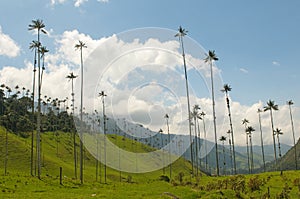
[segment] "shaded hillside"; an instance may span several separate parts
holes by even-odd
[[[298,141],[295,148],[295,146],[294,146],[288,150],[288,151],[282,158],[279,162],[283,170],[292,170],[296,169],[295,158],[295,149],[297,149],[296,154],[297,152],[297,159],[298,169],[300,169],[300,139],[298,139]]]

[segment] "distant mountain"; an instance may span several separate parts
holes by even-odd
[[[297,157],[298,169],[300,169],[300,138],[299,138],[297,143],[296,146],[291,147],[284,156],[280,159],[278,163],[279,167],[281,166],[283,170],[294,170],[296,169],[295,160],[295,149],[298,149],[296,150],[297,154]],[[274,166],[274,162],[271,163],[273,164],[269,166]]]
[[[121,135],[158,149],[171,150],[171,153],[179,155],[190,161],[191,161],[190,144],[190,139],[189,135],[180,135],[170,134],[171,143],[169,146],[169,139],[167,132],[159,133],[144,127],[140,124],[136,124],[123,120],[118,120],[108,119],[107,124],[107,133]],[[199,150],[198,158],[198,164],[201,168],[201,170],[210,173],[216,173],[216,156],[215,143],[207,140],[197,138],[193,142],[193,148],[194,166],[197,162],[196,158],[196,143],[197,141]],[[235,146],[236,154],[236,159],[237,173],[249,173],[247,150],[246,146]],[[254,172],[258,172],[262,171],[263,164],[261,152],[261,147],[256,145],[253,149]],[[232,159],[229,146],[225,145],[225,173],[230,175],[232,166],[231,159]],[[271,164],[274,159],[273,145],[265,145],[264,148],[266,164],[267,163]],[[224,161],[223,146],[218,144],[218,150],[220,173],[224,172]],[[291,149],[291,146],[285,144],[281,144],[282,156]],[[204,149],[206,145],[207,150]]]

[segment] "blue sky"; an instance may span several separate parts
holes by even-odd
[[[220,1],[203,0],[199,1],[160,1],[156,0],[146,1],[123,1],[111,0],[107,2],[100,2],[92,0],[82,3],[79,7],[75,7],[74,1],[68,0],[60,4],[51,5],[51,1],[41,1],[33,0],[23,1],[14,0],[0,2],[0,24],[3,32],[15,40],[22,50],[21,55],[12,59],[1,56],[0,61],[5,65],[22,65],[24,58],[28,58],[30,53],[27,49],[28,43],[33,39],[26,29],[31,20],[39,18],[44,20],[47,29],[53,29],[55,34],[60,34],[64,31],[76,29],[80,32],[87,34],[94,38],[99,38],[135,28],[148,27],[161,27],[176,30],[180,24],[189,31],[188,35],[199,43],[206,49],[214,49],[221,60],[216,64],[222,71],[223,80],[233,86],[232,97],[245,104],[249,104],[259,100],[265,101],[271,98],[282,104],[288,99],[294,99],[297,103],[300,99],[297,89],[299,75],[298,62],[296,58],[300,55],[299,39],[300,29],[297,25],[300,20],[300,2],[293,0],[287,2],[278,0],[260,1],[240,1],[236,0]],[[47,45],[51,49],[51,39]]]
[[[132,29],[146,27],[157,27],[166,28],[176,31],[179,25],[188,30],[188,35],[207,50],[215,50],[219,60],[216,64],[220,70],[223,81],[230,84],[233,89],[230,95],[234,101],[246,106],[250,109],[252,105],[261,101],[264,105],[267,100],[272,99],[280,105],[284,105],[287,100],[292,99],[298,108],[300,103],[300,95],[298,91],[300,75],[298,60],[300,53],[300,29],[299,25],[300,17],[300,1],[296,0],[283,1],[279,0],[267,0],[263,1],[255,0],[250,1],[230,0],[225,1],[219,0],[168,1],[154,0],[108,0],[104,1],[90,0],[28,0],[24,1],[14,0],[2,0],[0,4],[0,19],[1,33],[12,39],[19,50],[18,56],[9,56],[4,53],[0,54],[0,70],[7,66],[19,68],[25,68],[26,62],[32,61],[32,54],[28,49],[28,44],[36,38],[26,30],[32,19],[42,19],[46,25],[46,29],[50,32],[50,37],[43,36],[43,41],[51,52],[57,52],[60,46],[55,42],[67,31],[76,31],[95,40],[99,40],[103,37],[109,37],[114,34]],[[4,48],[8,44],[0,43],[0,48]]]

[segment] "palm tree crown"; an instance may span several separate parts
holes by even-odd
[[[46,30],[45,29],[44,30],[45,26],[43,22],[43,20],[38,19],[36,20],[32,20],[32,24],[29,24],[28,30],[33,30],[37,29],[39,33],[39,31],[40,31],[45,34],[47,34]]]
[[[179,25],[178,32],[179,33],[175,34],[175,37],[182,37],[186,35],[187,35],[187,33],[188,31],[183,28],[180,26]]]
[[[77,44],[75,44],[75,49],[78,50],[82,50],[82,48],[87,48],[86,44],[83,42],[79,40],[79,43]]]
[[[232,90],[232,89],[229,84],[224,84],[223,89],[220,91],[227,93]]]
[[[217,60],[219,60],[216,55],[214,50],[211,51],[210,49],[209,51],[206,58],[205,57],[205,62],[219,61]]]
[[[270,100],[267,102],[267,106],[264,106],[264,111],[267,111],[272,109],[273,110],[278,110],[278,105],[276,105],[274,101]]]

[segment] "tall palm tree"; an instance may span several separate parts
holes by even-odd
[[[264,169],[264,173],[266,170],[265,159],[264,150],[263,135],[262,131],[261,118],[261,112],[264,112],[260,109],[259,108],[257,112],[259,117],[260,134],[261,143],[262,155]]]
[[[163,171],[163,175],[165,175],[165,163],[164,154],[163,145],[164,147],[163,138],[163,130],[161,129],[160,128],[158,132],[160,135],[161,146],[162,152],[162,157]]]
[[[274,101],[270,100],[268,101],[266,106],[264,106],[264,111],[270,111],[271,126],[272,132],[273,143],[274,153],[275,166],[277,170],[277,158],[276,147],[275,138],[274,129],[273,114],[273,110],[276,111],[278,110],[278,105],[276,105]]]
[[[213,62],[218,60],[217,55],[216,57],[215,51],[210,51],[210,49],[206,58],[205,57],[205,62],[208,62],[210,66],[211,78],[211,88],[212,98],[213,116],[214,132],[215,138],[215,142],[216,158],[217,174],[219,177],[219,170],[218,153],[217,138],[216,121],[215,107],[214,90],[213,73]]]
[[[199,157],[198,159],[198,145],[197,130],[197,120],[199,113],[198,111],[200,110],[200,106],[196,104],[196,105],[193,106],[193,109],[191,113],[191,118],[195,119],[194,120],[194,124],[195,138],[196,138],[195,141],[196,147],[195,145],[195,150],[196,166],[196,175],[198,175],[198,167],[199,169],[198,161]],[[191,147],[194,147],[192,143]]]
[[[188,34],[187,33],[188,31],[184,29],[180,26],[178,30],[178,33],[174,36],[179,38],[179,41],[181,45],[183,61],[185,77],[186,92],[187,100],[188,112],[187,110],[188,116],[189,127],[190,143],[190,151],[192,167],[192,175],[194,175],[194,167],[193,158],[193,154],[192,141],[193,143],[192,136],[191,123],[191,119],[190,110],[191,112],[190,105],[189,93],[188,84],[188,80],[187,69],[186,65],[185,54],[183,42],[183,37]]]
[[[29,46],[29,49],[34,50],[34,62],[33,67],[34,65],[33,72],[33,84],[32,97],[32,122],[34,119],[34,115],[35,103],[34,98],[35,100],[35,90],[36,84],[35,86],[36,80],[36,72],[37,56],[37,52],[39,48],[40,44],[38,41],[32,41]],[[34,176],[33,170],[34,170],[34,135],[34,129],[31,133],[31,157],[30,155],[31,168],[30,166],[31,175]]]
[[[225,152],[225,148],[224,144],[226,140],[226,137],[225,136],[221,136],[219,140],[222,142],[223,148],[223,175],[226,175],[226,165]]]
[[[42,46],[40,49],[41,56],[42,62],[42,67],[41,78],[40,82],[41,82],[40,86],[42,86],[43,75],[45,68],[45,54],[50,51],[45,47],[47,46]]]
[[[282,133],[281,129],[276,128],[274,131],[274,135],[277,135],[278,149],[279,155],[280,160],[281,158],[281,154],[282,156],[281,151],[281,147],[280,143],[279,136],[283,134],[283,131]],[[280,163],[280,169],[282,175],[282,168]]]
[[[198,142],[197,146],[197,150],[199,155],[198,160],[199,158],[199,168],[201,168],[202,163],[200,153],[201,155],[201,149],[200,151],[201,147],[201,140],[200,127],[199,120],[202,120],[202,118],[200,114],[201,113],[198,113],[197,118],[197,122],[198,134],[198,138],[196,139],[200,139],[196,142]]]
[[[234,174],[236,174],[236,164],[235,151],[234,138],[234,134],[232,122],[231,113],[229,97],[228,92],[232,90],[232,89],[229,84],[224,84],[223,89],[221,91],[225,93],[227,106],[228,111],[228,115],[230,124],[230,129],[232,145],[233,152]]]
[[[71,90],[72,101],[71,99],[72,103],[72,114],[73,118],[75,116],[74,101],[75,101],[74,98],[74,79],[78,77],[72,72],[66,77],[66,78],[70,80],[71,80],[71,88],[72,92]],[[77,162],[76,141],[76,131],[74,131],[73,134],[73,145],[74,161],[74,171],[75,179],[77,179]]]
[[[99,93],[99,97],[103,98],[102,99],[103,116],[103,123],[104,139],[104,178],[105,184],[107,179],[106,169],[107,171],[106,166],[106,122],[107,118],[105,112],[105,97],[107,96],[104,91],[102,91]]]
[[[168,136],[169,152],[169,157],[170,169],[169,173],[170,171],[169,176],[170,174],[170,183],[172,179],[172,169],[171,154],[171,145],[170,136],[169,121],[169,115],[167,114],[166,113],[164,117],[166,120],[167,130]]]
[[[246,133],[247,133],[249,137],[250,147],[250,152],[251,168],[251,174],[253,171],[254,166],[253,161],[253,153],[252,138],[252,132],[256,131],[255,130],[252,126],[248,126],[246,129]]]
[[[289,105],[289,109],[290,115],[291,125],[293,136],[294,148],[296,149],[294,149],[295,165],[296,170],[298,169],[297,158],[297,149],[295,137],[294,125],[293,121],[292,112],[291,106],[295,103],[291,100],[290,100],[288,101],[287,102],[288,107]]]
[[[83,132],[82,133],[83,129],[82,127],[83,119],[83,78],[84,80],[83,73],[83,48],[87,48],[87,47],[85,43],[79,40],[79,43],[75,45],[75,49],[78,50],[80,50],[81,70],[81,88],[80,105],[80,126],[81,124],[80,131],[81,138],[80,141],[80,179],[82,185],[83,183],[83,144],[82,140]]]
[[[37,122],[37,162],[38,166],[37,167],[38,173],[38,177],[40,180],[41,170],[41,153],[40,142],[41,120],[41,115],[40,117],[41,111],[41,76],[40,57],[40,45],[39,45],[38,46],[37,52],[38,62],[38,103]],[[29,24],[28,30],[37,30],[37,38],[38,44],[41,44],[40,43],[40,32],[47,34],[46,30],[45,29],[44,30],[45,26],[42,20],[36,19],[38,20],[32,20],[32,24]]]
[[[230,155],[231,169],[231,174],[233,174],[233,159],[232,150],[231,143],[232,145],[231,141],[231,137],[230,139],[231,135],[230,136],[231,132],[229,129],[227,132],[228,136],[229,146],[230,151]]]
[[[248,166],[249,174],[250,172],[250,166],[249,151],[248,136],[247,131],[246,133],[247,125],[249,122],[246,118],[242,120],[242,123],[245,127],[246,136],[246,140],[247,154]]]
[[[205,142],[204,140],[205,157],[205,168],[207,172],[208,167],[207,169],[208,165],[208,160],[207,145],[207,138],[206,131],[205,120],[205,116],[206,114],[203,110],[200,114],[200,116],[202,119],[203,124],[204,138]]]

